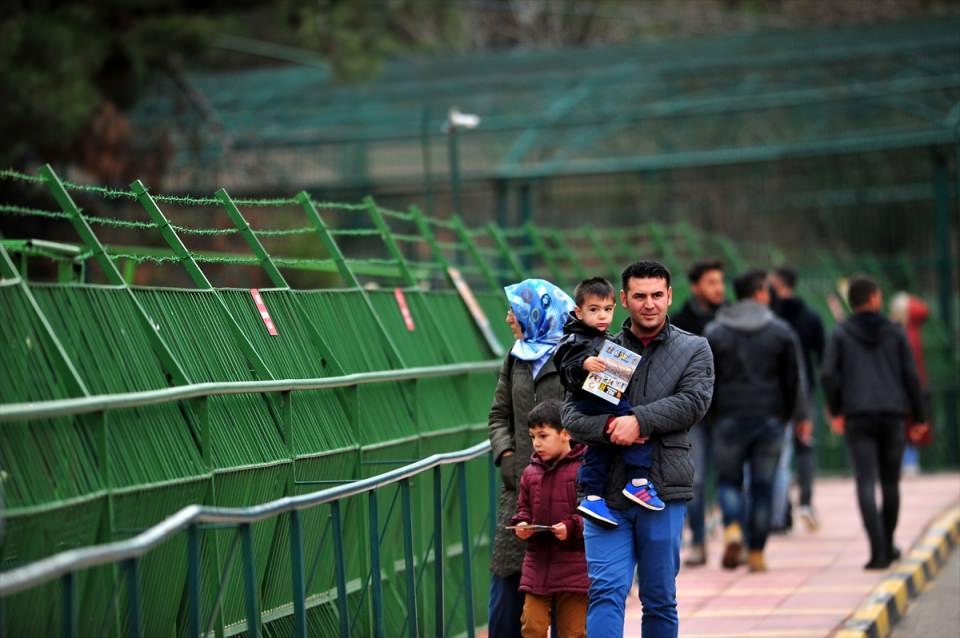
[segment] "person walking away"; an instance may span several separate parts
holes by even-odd
[[[792,423],[786,433],[783,451],[774,484],[772,528],[790,529],[791,517],[789,493],[791,456],[796,458],[796,472],[799,495],[797,514],[808,530],[813,531],[819,528],[819,522],[812,504],[814,475],[816,464],[812,406],[819,366],[822,359],[825,342],[825,333],[822,319],[796,293],[797,273],[788,267],[780,267],[773,270],[769,279],[776,298],[771,307],[777,315],[789,324],[798,337],[805,370],[807,413],[811,418]]]
[[[843,433],[853,468],[859,509],[870,547],[870,557],[864,569],[885,569],[900,557],[900,551],[893,542],[899,514],[899,485],[901,464],[905,442],[905,419],[910,418],[917,424],[927,428],[922,392],[916,366],[904,331],[881,314],[883,302],[882,292],[876,281],[864,276],[856,276],[849,281],[847,296],[853,315],[835,327],[827,343],[822,370],[822,380],[835,432]],[[875,494],[878,477],[882,496],[882,509],[878,511]]]
[[[932,416],[930,391],[923,350],[922,331],[923,325],[929,318],[929,306],[921,299],[902,291],[892,296],[890,304],[890,318],[903,327],[911,347],[924,400],[924,405],[928,418]],[[908,440],[905,448],[902,469],[904,474],[913,475],[919,473],[919,449],[911,443],[926,440],[928,433],[914,425],[907,429]],[[925,445],[931,444],[928,438]]]
[[[804,418],[802,367],[798,343],[792,329],[769,310],[770,295],[764,270],[749,270],[733,280],[737,303],[719,311],[715,320],[708,325],[705,334],[713,353],[716,370],[716,379],[711,410],[718,481],[718,496],[723,516],[725,547],[721,565],[731,570],[740,564],[744,538],[743,523],[748,525],[748,567],[751,572],[761,572],[767,569],[763,554],[770,526],[772,486],[783,443],[785,424],[792,418]],[[743,488],[744,466],[749,463],[749,512],[745,512]]]
[[[666,315],[672,300],[671,273],[661,262],[640,260],[626,267],[621,276],[620,303],[630,314],[613,341],[642,356],[627,388],[632,414],[616,417],[583,414],[569,394],[564,402],[563,423],[575,439],[590,445],[612,444],[622,446],[649,442],[655,446],[650,476],[666,506],[659,512],[636,506],[621,493],[627,478],[622,454],[614,454],[610,462],[605,500],[619,525],[611,530],[584,519],[584,538],[590,584],[586,634],[596,637],[623,636],[626,600],[636,575],[642,608],[641,630],[643,638],[677,638],[680,629],[676,605],[676,578],[680,564],[679,554],[686,501],[692,497],[693,468],[687,431],[705,415],[713,390],[713,360],[706,340],[673,327]]]
[[[553,357],[562,334],[565,317],[573,307],[573,301],[566,293],[549,282],[541,279],[528,279],[505,288],[513,321],[520,335],[502,364],[488,420],[488,432],[494,460],[500,471],[502,483],[498,500],[498,523],[493,545],[488,622],[489,638],[520,638],[524,593],[519,591],[524,545],[506,526],[516,510],[518,479],[529,461],[532,451],[531,442],[527,429],[526,416],[537,403],[547,399],[562,399],[562,390]]]
[[[706,528],[706,512],[708,505],[706,498],[708,480],[713,471],[712,435],[709,419],[705,419],[692,427],[689,433],[694,463],[694,496],[687,506],[687,522],[691,536],[691,543],[683,565],[689,566],[701,566],[707,563]],[[693,264],[687,274],[691,295],[676,314],[670,314],[671,325],[701,337],[706,325],[715,318],[716,312],[726,304],[723,262],[715,259],[704,259]]]
[[[528,429],[534,450],[529,464],[522,473],[519,485],[517,509],[511,521],[517,537],[527,542],[519,588],[525,595],[521,624],[522,638],[546,638],[551,624],[551,610],[555,613],[557,638],[584,638],[588,582],[583,540],[583,522],[577,511],[577,474],[585,449],[581,444],[571,444],[570,434],[561,425],[562,401],[549,399],[536,405],[528,415]]]

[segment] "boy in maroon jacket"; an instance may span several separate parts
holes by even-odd
[[[561,424],[562,401],[552,399],[541,402],[528,415],[528,426],[534,449],[530,465],[524,470],[519,485],[517,511],[511,522],[519,539],[529,540],[522,567],[520,590],[526,593],[521,623],[523,638],[546,638],[550,622],[552,605],[556,607],[558,637],[563,638],[584,637],[589,583],[584,551],[582,518],[577,514],[578,497],[576,486],[577,473],[586,447],[580,444],[571,445],[570,435]]]

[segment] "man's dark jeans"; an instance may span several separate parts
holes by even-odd
[[[773,484],[783,444],[784,434],[784,422],[774,417],[726,417],[717,419],[713,424],[714,448],[718,487],[718,497],[725,527],[735,522],[744,525],[749,549],[763,550],[769,532],[772,509]],[[749,486],[750,512],[745,512],[743,485],[744,465],[748,461],[750,466],[750,482]]]

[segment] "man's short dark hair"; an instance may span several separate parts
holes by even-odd
[[[751,269],[742,273],[735,278],[733,282],[734,290],[737,300],[741,300],[751,298],[756,293],[764,288],[767,284],[766,282],[767,276],[765,271],[758,269]]]
[[[859,275],[852,277],[849,281],[847,294],[849,306],[854,309],[864,306],[868,303],[872,295],[880,289],[876,281],[869,277],[864,275]]]
[[[546,399],[535,406],[527,415],[528,428],[533,428],[542,425],[546,425],[551,427],[558,431],[562,431],[563,429],[561,413],[563,404],[559,399]]]
[[[607,279],[600,277],[593,277],[581,281],[576,287],[574,293],[574,301],[577,306],[582,306],[588,297],[597,297],[602,299],[615,298],[616,292],[613,286]]]
[[[774,270],[774,274],[782,281],[785,286],[791,290],[795,290],[797,279],[797,272],[788,267],[779,267]]]
[[[624,269],[621,276],[622,282],[622,288],[624,291],[628,290],[630,278],[660,278],[665,280],[668,288],[671,286],[671,274],[669,269],[663,264],[654,260],[640,260],[631,264]]]
[[[695,262],[687,272],[688,281],[692,284],[697,284],[706,272],[717,270],[723,272],[724,268],[723,262],[718,259],[705,259]]]

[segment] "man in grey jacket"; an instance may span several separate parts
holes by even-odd
[[[769,531],[772,508],[773,483],[783,444],[786,423],[792,419],[803,420],[806,406],[799,342],[791,327],[769,310],[770,296],[765,271],[751,269],[733,280],[737,303],[719,311],[716,319],[707,326],[705,335],[713,352],[716,366],[716,381],[711,412],[714,422],[714,446],[718,480],[718,498],[722,510],[726,545],[721,566],[731,569],[740,565],[744,536],[740,522],[748,522],[748,564],[751,572],[766,571],[763,552]],[[750,465],[750,513],[745,515],[743,491],[744,467],[748,461]]]
[[[835,327],[827,344],[822,367],[822,380],[829,408],[834,417],[834,429],[844,432],[854,470],[859,509],[870,544],[870,559],[864,569],[885,569],[900,556],[893,539],[898,519],[900,469],[905,443],[905,418],[909,418],[920,427],[926,427],[923,401],[916,365],[905,334],[901,328],[881,315],[882,293],[876,282],[866,277],[854,277],[849,282],[848,301],[855,314]],[[878,475],[883,498],[882,513],[878,513],[875,498],[875,488]]]
[[[713,387],[713,360],[706,340],[671,326],[666,314],[672,300],[669,270],[657,261],[639,261],[627,267],[622,274],[621,302],[630,315],[613,341],[643,356],[626,390],[633,412],[623,417],[587,416],[578,411],[568,392],[563,414],[564,426],[579,440],[590,445],[624,446],[649,441],[655,445],[650,477],[667,507],[659,512],[637,506],[620,492],[627,480],[622,455],[613,455],[605,497],[619,525],[610,530],[585,519],[584,533],[590,585],[587,619],[587,636],[616,636],[623,635],[625,605],[636,571],[643,611],[642,628],[643,638],[676,638],[679,628],[676,606],[676,576],[680,566],[679,553],[686,503],[693,496],[693,468],[687,431],[707,413]]]

